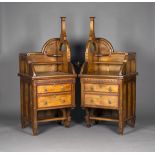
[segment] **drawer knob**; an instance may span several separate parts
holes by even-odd
[[[46,101],[45,100],[44,105],[47,105],[49,103]]]
[[[92,104],[94,102],[92,98],[90,101]]]
[[[90,88],[92,92],[94,89],[93,87]]]
[[[100,84],[99,87],[102,88],[102,84]]]
[[[47,92],[47,89],[45,87],[44,91]]]
[[[61,87],[61,90],[64,91],[66,89],[63,87]]]
[[[108,100],[108,103],[111,104],[111,102],[112,101]]]
[[[63,103],[65,103],[65,100],[62,100]]]
[[[109,92],[112,92],[112,88],[110,86],[109,88]]]

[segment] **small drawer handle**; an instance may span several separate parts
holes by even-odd
[[[47,89],[45,87],[44,91],[47,92]]]
[[[110,86],[109,88],[109,92],[112,92],[112,88]]]
[[[62,86],[61,89],[63,91],[66,89]]]
[[[101,89],[103,87],[101,83],[99,86]]]
[[[65,103],[65,100],[62,100],[63,103]]]
[[[90,88],[92,92],[94,89],[93,87]]]
[[[44,105],[47,105],[49,103],[46,101],[45,100]]]
[[[111,104],[111,100],[108,100],[108,103]]]
[[[90,101],[92,104],[94,102],[92,98]]]

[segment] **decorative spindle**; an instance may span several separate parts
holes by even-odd
[[[61,19],[61,29],[60,40],[63,41],[67,39],[66,30],[66,17],[60,17]]]
[[[90,17],[90,29],[89,36],[89,40],[91,40],[95,39],[95,35],[94,26],[94,21],[95,17]]]

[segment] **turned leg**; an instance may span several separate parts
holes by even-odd
[[[27,121],[27,119],[26,121],[24,116],[21,116],[21,128],[26,128],[29,124]]]
[[[129,119],[128,123],[130,126],[134,128],[135,126],[135,118],[134,118],[130,120]]]
[[[33,133],[34,136],[38,134],[38,129],[37,114],[36,99],[36,85],[34,82],[32,85],[32,89],[30,89],[30,91],[32,95],[31,111],[31,117],[32,123],[31,121],[32,125],[32,129]]]
[[[132,83],[132,96],[133,100],[132,107],[132,113],[133,117],[128,123],[131,127],[135,127],[136,113],[136,84],[134,80]]]
[[[22,128],[26,128],[26,124],[25,123],[24,118],[25,117],[21,116],[21,126]]]
[[[93,114],[97,117],[98,117],[98,109],[95,109]],[[95,120],[94,123],[95,124],[99,124],[99,120]]]
[[[21,127],[24,128],[28,126],[28,124],[26,118],[26,109],[25,104],[26,106],[25,99],[25,85],[23,81],[21,79],[20,82],[20,96],[21,108],[20,106],[21,110]]]
[[[131,127],[133,127],[134,129],[135,125],[135,119],[134,117],[131,121]]]
[[[67,111],[67,116],[66,127],[70,127],[71,119],[71,114],[70,116],[71,110],[72,109],[66,109]]]
[[[57,117],[61,117],[63,114],[61,110],[58,110],[57,113],[56,117],[57,115]],[[57,122],[60,126],[61,124],[62,126],[63,122],[58,120]]]
[[[21,127],[24,128],[26,127],[26,125],[24,117],[24,111],[23,104],[21,104]]]
[[[37,111],[34,109],[32,109],[32,117],[31,115],[32,121],[32,131],[34,136],[38,134],[38,129],[37,116]]]
[[[92,116],[93,118],[94,114],[94,109],[90,109],[90,116]],[[98,124],[96,122],[98,121],[96,120],[90,120],[90,124]]]
[[[85,117],[86,125],[87,127],[91,127],[90,117],[89,119],[90,115],[90,113],[88,108],[85,109],[86,114]]]
[[[119,126],[118,130],[119,134],[123,135],[124,130],[124,126],[123,113],[121,108],[119,111],[119,122],[118,126]]]
[[[121,122],[119,122],[119,129],[118,130],[119,134],[123,135],[124,129],[123,123]]]
[[[64,125],[65,127],[69,127],[70,123],[69,125],[67,114],[68,116],[67,111],[67,109],[62,109],[62,111],[64,119]]]
[[[125,107],[124,98],[125,100],[124,92],[126,88],[127,87],[123,87],[124,83],[121,79],[120,84],[120,89],[121,87],[120,92],[120,98],[119,109],[118,114],[119,112],[119,118],[118,127],[119,125],[118,130],[119,134],[123,135],[124,129],[124,120],[125,120],[124,116],[126,115]]]
[[[63,109],[63,115],[66,119],[64,121],[64,126],[68,128],[70,127],[71,120],[71,116],[70,115],[71,109]]]

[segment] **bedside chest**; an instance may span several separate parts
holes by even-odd
[[[136,74],[137,76],[136,67],[136,54],[132,52],[133,53],[126,52],[114,51],[112,46],[110,42],[103,38],[95,38],[94,27],[94,17],[90,17],[90,29],[89,38],[88,42],[86,46],[85,58],[85,62],[83,65],[79,76],[81,81],[81,105],[85,110],[86,114],[85,118],[87,126],[90,127],[93,123],[97,123],[100,121],[109,121],[118,123],[119,129],[119,133],[123,134],[124,127],[126,123],[127,123],[134,128],[136,116]]]
[[[75,79],[77,76],[75,73],[74,68],[70,60],[70,47],[68,42],[66,39],[66,32],[65,17],[61,17],[61,34],[60,38],[56,38],[48,40],[44,45],[41,52],[28,52],[27,54],[21,53],[19,56],[19,66],[20,70],[18,75],[20,76],[20,82],[21,104],[21,123],[23,128],[32,125],[33,135],[37,135],[38,131],[38,124],[43,122],[56,121],[60,123],[64,123],[64,127],[69,127],[71,119],[70,113],[71,109],[75,107]]]

